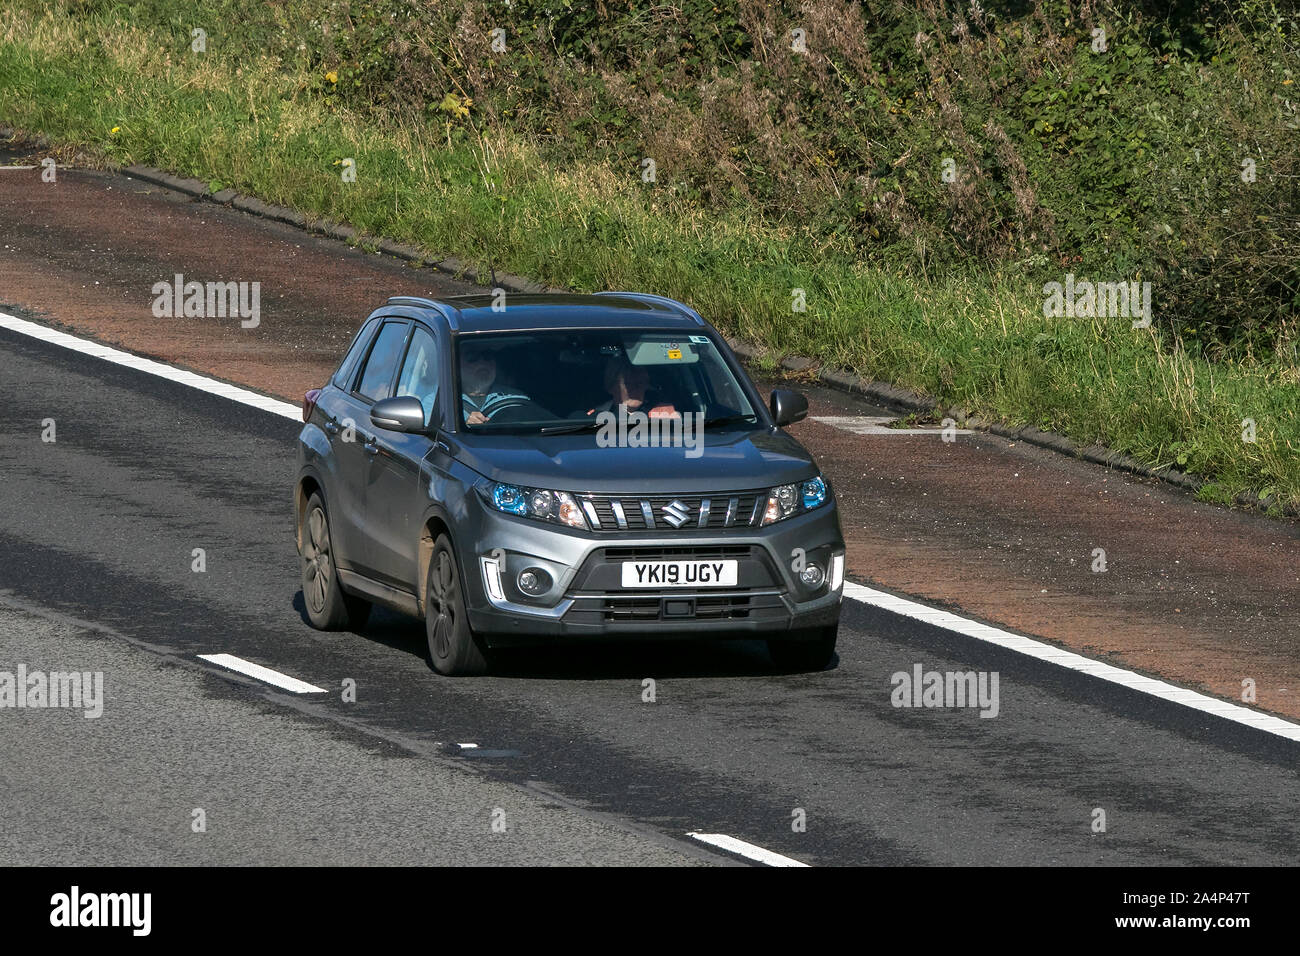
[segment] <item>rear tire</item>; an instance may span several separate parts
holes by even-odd
[[[464,676],[485,674],[488,669],[487,657],[470,627],[456,561],[450,539],[443,533],[435,541],[426,576],[426,630],[430,664],[435,671],[445,676]]]
[[[782,671],[821,671],[826,669],[834,658],[838,628],[838,624],[791,633],[791,637],[768,640],[769,654],[774,665]]]
[[[324,504],[318,493],[313,493],[304,512],[300,531],[303,599],[308,618],[313,627],[323,630],[359,630],[365,627],[372,606],[368,601],[344,592],[339,581],[327,515]]]

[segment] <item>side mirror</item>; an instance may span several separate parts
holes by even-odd
[[[413,396],[402,396],[381,400],[372,407],[370,414],[371,423],[376,427],[395,432],[421,433],[426,431],[425,414],[421,401]]]
[[[808,414],[808,403],[806,397],[800,393],[784,389],[773,389],[770,398],[770,411],[777,425],[782,427],[803,420]]]

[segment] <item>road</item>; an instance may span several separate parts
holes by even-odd
[[[429,671],[421,623],[379,613],[364,634],[317,633],[304,622],[290,516],[295,422],[0,329],[0,666],[104,672],[104,715],[0,709],[0,862],[337,862],[724,863],[742,858],[687,838],[688,832],[723,833],[809,865],[888,864],[1288,864],[1300,851],[1297,744],[860,603],[846,602],[837,667],[819,674],[775,675],[758,643],[517,652],[494,677],[448,681]],[[974,709],[894,707],[891,674],[924,670],[997,672],[1000,713],[986,720]],[[216,668],[197,655],[232,654],[326,689],[324,694],[293,695]],[[207,834],[190,830],[193,809],[205,810]],[[356,702],[344,701],[344,681],[355,681]],[[194,549],[203,549],[206,571],[194,571]],[[642,699],[646,678],[655,680],[655,700]],[[494,811],[503,810],[504,833],[491,828]]]

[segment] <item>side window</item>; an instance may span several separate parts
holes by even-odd
[[[399,378],[396,396],[414,396],[419,398],[424,409],[426,425],[433,424],[431,417],[436,406],[439,378],[439,357],[434,337],[422,326],[417,324]]]
[[[364,352],[377,324],[377,320],[365,325],[355,338],[350,348],[332,379],[332,383],[337,387],[347,389],[349,383],[360,359]]]
[[[391,385],[408,329],[408,323],[404,321],[386,323],[377,336],[356,391],[362,396],[376,402],[389,397]]]

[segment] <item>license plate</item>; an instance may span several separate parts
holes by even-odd
[[[713,561],[703,560],[699,561],[671,561],[623,562],[622,567],[622,587],[630,588],[717,587],[736,586],[738,578],[738,562],[734,560],[723,560]]]

